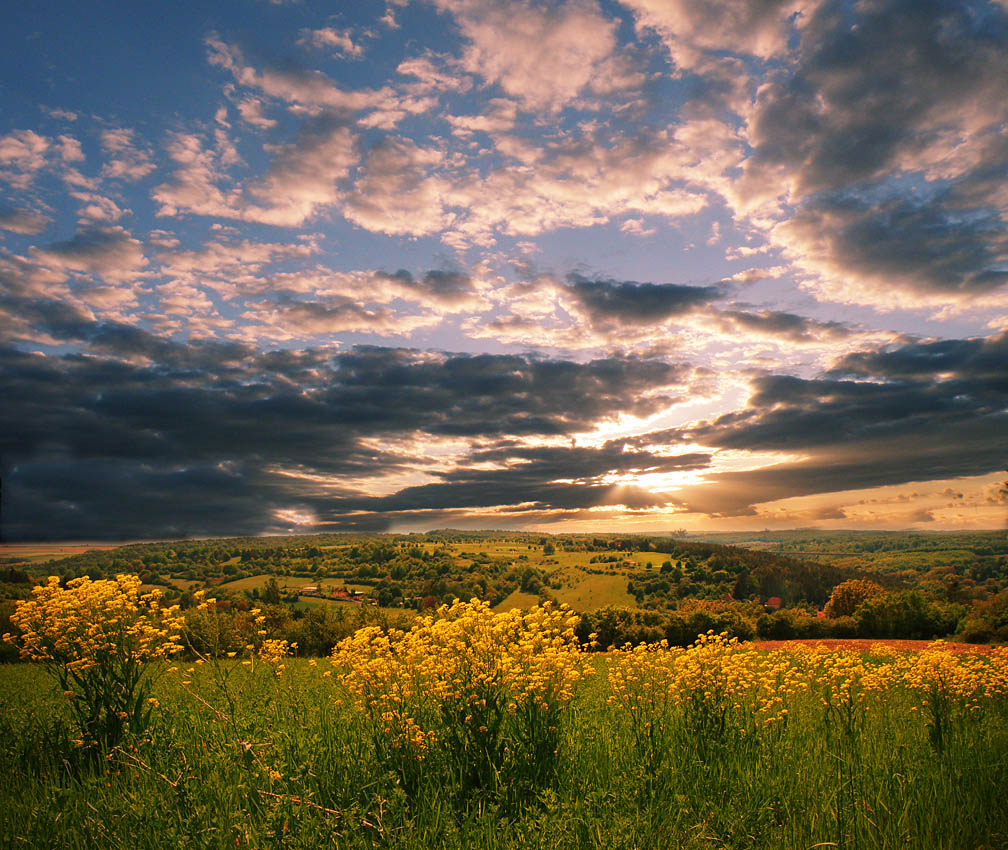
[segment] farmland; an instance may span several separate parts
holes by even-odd
[[[46,575],[104,577],[122,572],[140,575],[147,588],[159,587],[185,610],[190,610],[195,591],[211,591],[221,608],[240,620],[252,606],[266,606],[273,636],[298,643],[301,655],[325,655],[354,628],[370,622],[404,624],[419,613],[455,599],[482,599],[499,611],[549,601],[568,605],[584,616],[583,636],[593,631],[603,636],[602,648],[663,638],[683,646],[710,628],[745,639],[895,638],[918,639],[952,636],[975,642],[1008,641],[1008,540],[1004,532],[928,535],[793,532],[719,536],[711,540],[678,536],[548,535],[521,533],[443,531],[408,535],[355,534],[178,541],[128,545],[85,552],[59,552],[59,559],[43,560],[41,548],[10,556],[9,575],[0,574],[0,629],[19,598]],[[852,581],[865,581],[867,589],[850,609],[827,605],[837,587]]]

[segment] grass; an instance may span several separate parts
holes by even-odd
[[[327,594],[338,589],[346,588],[362,592],[366,592],[372,589],[369,585],[362,584],[342,579],[310,579],[303,577],[280,576],[272,574],[260,574],[222,582],[219,586],[222,590],[237,591],[247,591],[258,590],[262,593],[270,579],[276,579],[279,588],[282,593],[287,594],[295,592],[306,586],[313,586],[318,587],[320,593]]]
[[[1008,811],[1003,803],[1008,781],[1008,712],[1003,695],[988,702],[977,718],[960,725],[940,753],[934,750],[912,694],[893,688],[865,705],[862,723],[848,731],[828,723],[814,691],[793,698],[787,724],[743,736],[729,726],[704,738],[689,732],[686,715],[671,714],[657,767],[646,762],[628,715],[612,702],[605,670],[617,655],[592,657],[597,674],[587,679],[569,709],[557,749],[555,777],[526,808],[504,812],[494,800],[460,802],[447,785],[425,778],[422,767],[412,795],[380,764],[361,718],[327,673],[329,661],[289,660],[278,678],[269,666],[223,662],[216,672],[226,677],[226,690],[215,684],[213,664],[187,665],[158,677],[154,693],[160,704],[148,732],[109,754],[97,767],[82,763],[67,731],[64,701],[37,665],[8,665],[0,668],[0,832],[4,848],[290,847],[391,848],[736,848],[992,848],[1008,846]]]
[[[609,606],[636,607],[636,600],[627,591],[627,577],[621,574],[591,574],[580,571],[568,570],[564,572],[562,588],[552,591],[558,601],[565,604],[578,611],[592,611]]]
[[[515,590],[494,606],[494,609],[498,611],[506,611],[517,608],[520,609],[530,609],[539,604],[539,596],[535,594]]]

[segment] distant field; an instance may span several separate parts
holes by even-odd
[[[10,543],[0,544],[0,564],[8,565],[41,563],[83,554],[89,551],[106,551],[118,548],[119,544],[79,542],[62,543]]]
[[[268,574],[259,574],[221,583],[219,588],[229,590],[242,591],[263,590],[271,578],[275,578],[282,593],[288,594],[298,591],[307,586],[314,586],[319,588],[320,594],[330,594],[334,590],[346,587],[351,590],[365,592],[371,589],[369,585],[347,582],[342,579],[321,579],[317,580],[294,576],[279,576]]]
[[[594,574],[582,573],[582,580],[572,583],[552,592],[559,601],[578,611],[592,611],[609,606],[636,607],[636,600],[627,591],[627,580],[624,575]]]

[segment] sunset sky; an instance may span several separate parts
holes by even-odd
[[[7,8],[0,37],[0,451],[4,539],[126,539],[348,530],[411,531],[445,527],[627,532],[801,527],[950,529],[1006,526],[1008,500],[998,491],[1008,465],[1008,1],[642,0],[355,2],[36,2]]]

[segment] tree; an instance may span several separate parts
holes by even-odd
[[[872,581],[861,579],[851,579],[840,584],[835,587],[824,609],[827,617],[833,618],[852,615],[861,604],[868,600],[885,594],[884,588]]]
[[[277,605],[281,603],[281,592],[276,577],[270,577],[261,595],[262,601],[267,604],[273,604]]]

